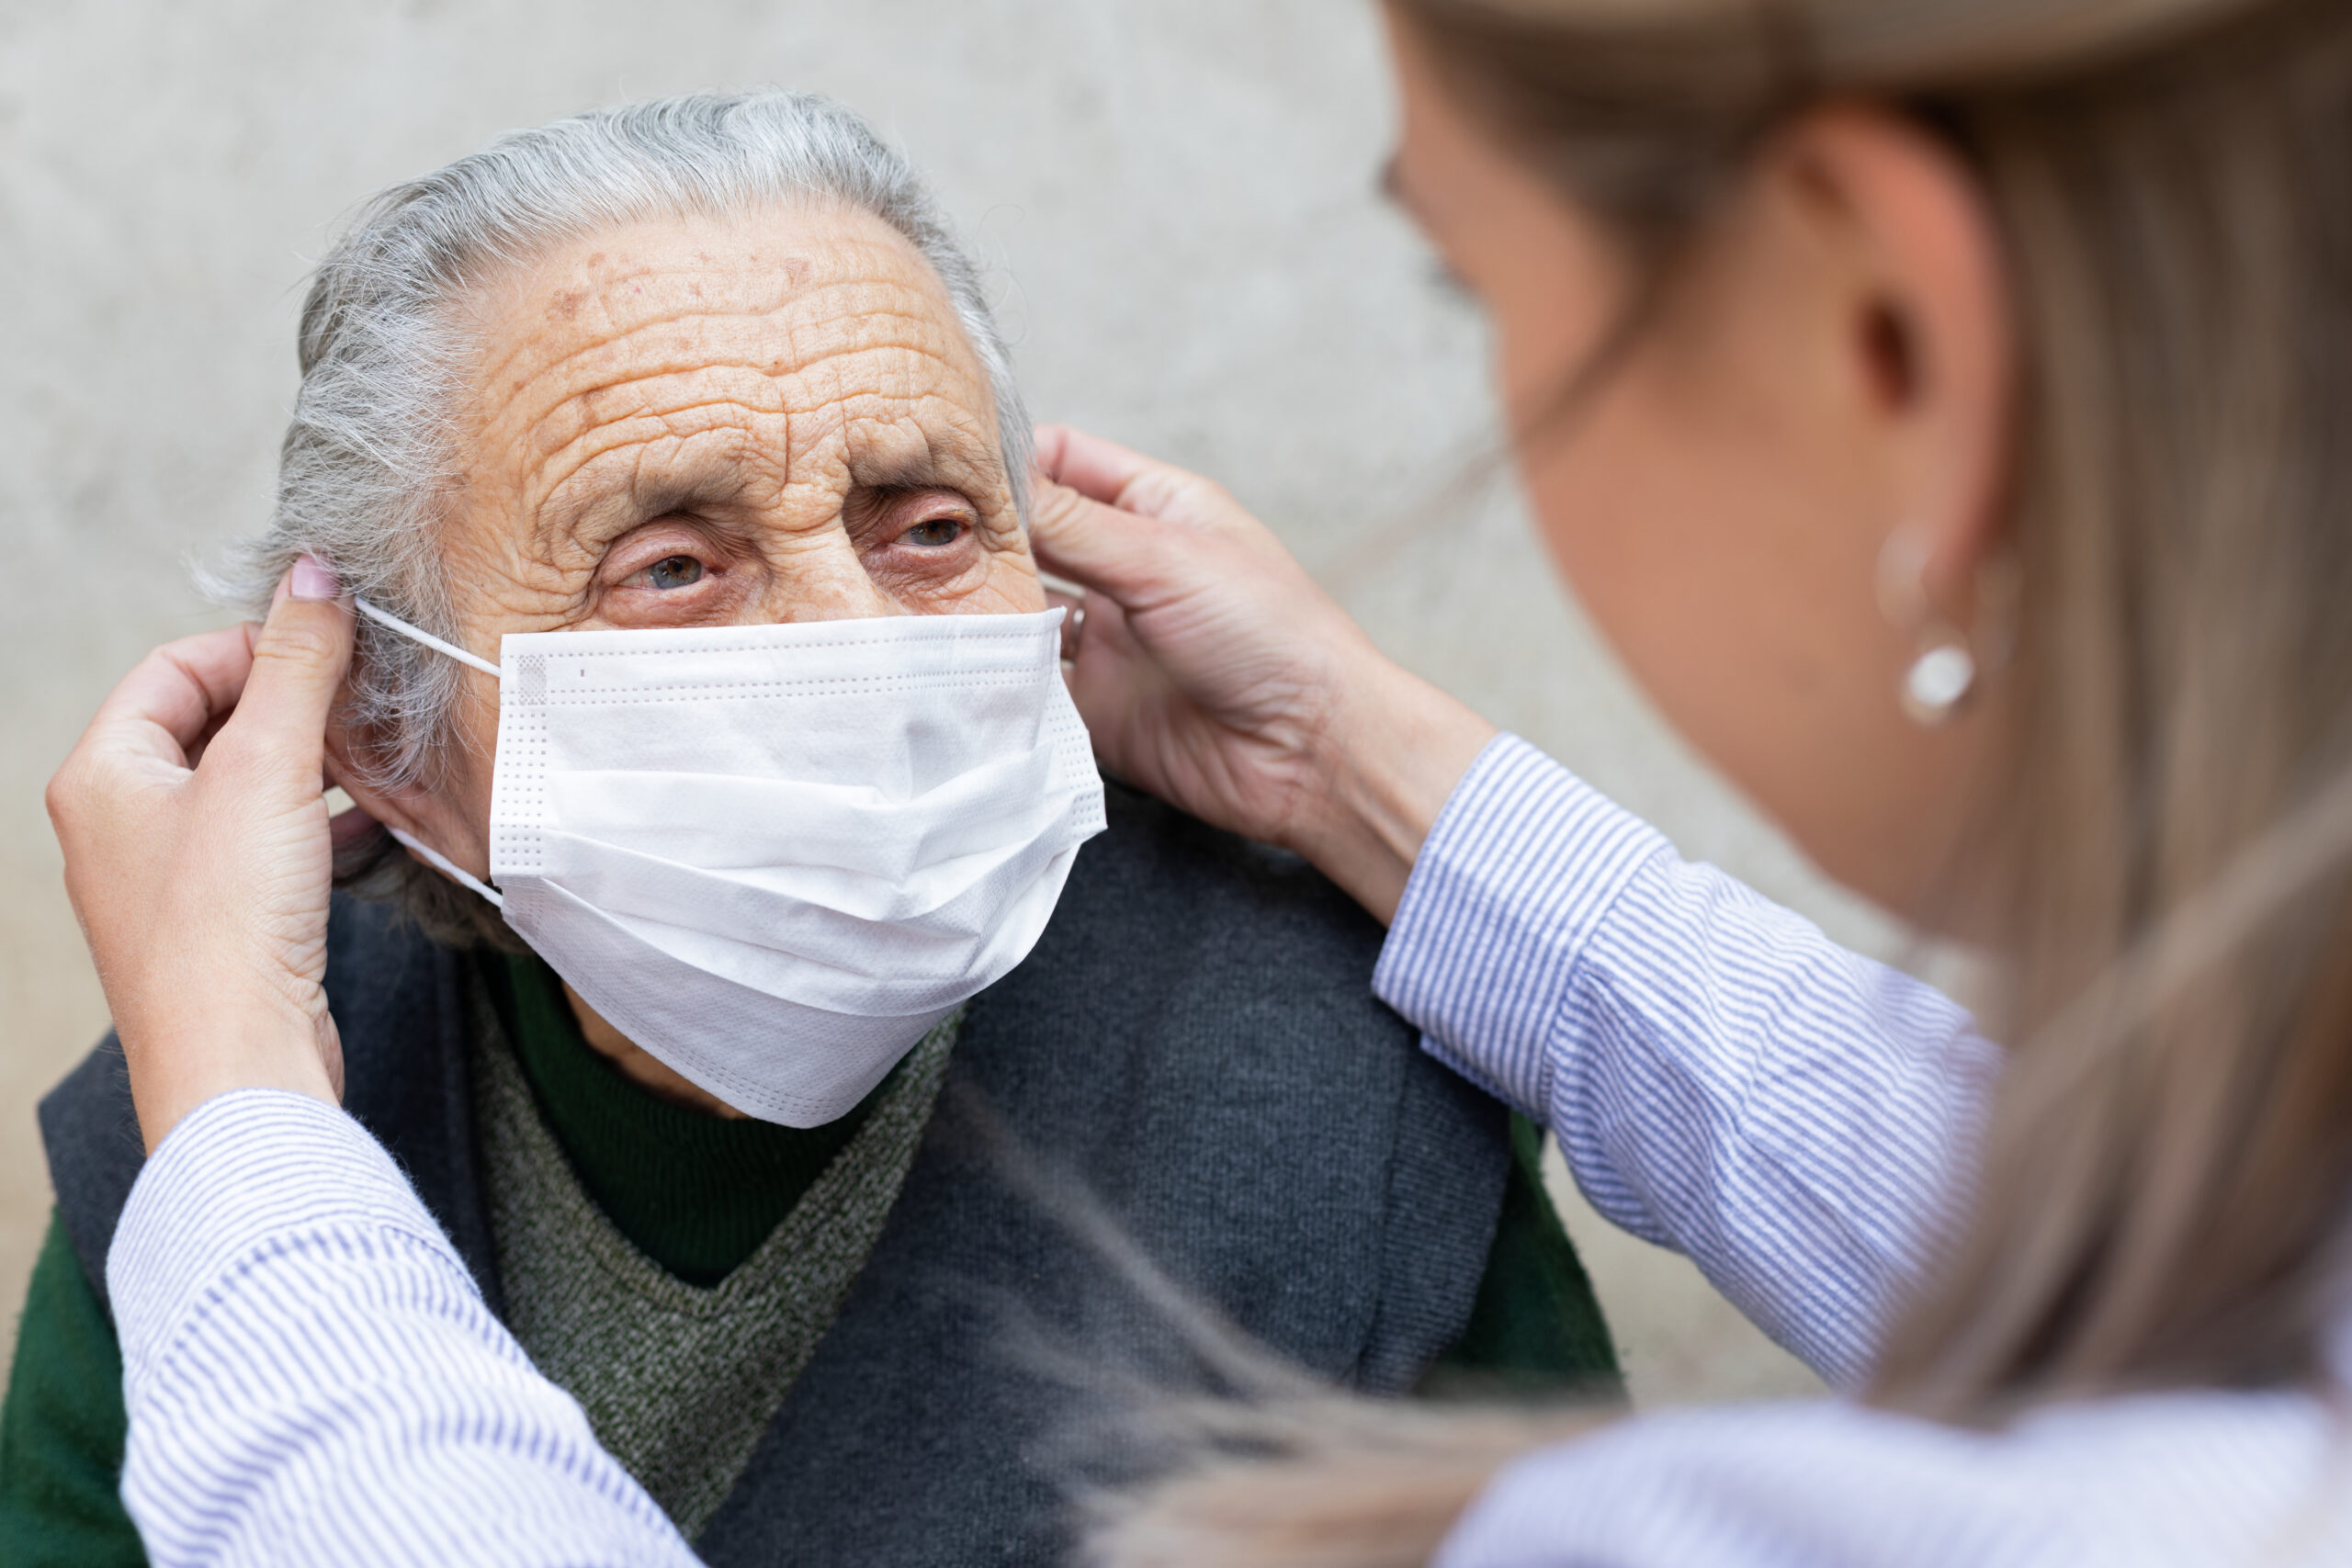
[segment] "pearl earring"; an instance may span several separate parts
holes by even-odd
[[[1926,648],[1907,668],[1903,680],[1900,697],[1904,714],[1923,728],[1938,727],[1950,719],[1973,689],[1978,672],[1975,658],[1955,634],[1950,641],[1939,641]]]
[[[1904,672],[1898,692],[1901,709],[1914,723],[1932,728],[1951,719],[1976,688],[1980,666],[1965,637],[1936,613],[1924,590],[1927,551],[1923,543],[1908,528],[1898,528],[1886,538],[1878,559],[1877,588],[1881,609],[1897,627],[1917,629],[1921,649]]]

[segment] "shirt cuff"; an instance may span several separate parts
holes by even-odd
[[[399,1238],[406,1250],[437,1255],[471,1292],[470,1276],[390,1156],[345,1111],[308,1096],[275,1089],[243,1089],[214,1097],[186,1116],[142,1167],[119,1222],[107,1256],[107,1277],[123,1353],[127,1402],[136,1409],[140,1391],[187,1325],[219,1299],[223,1283],[258,1259],[325,1236]]]
[[[1673,852],[1665,837],[1597,792],[1525,740],[1505,732],[1487,744],[1449,797],[1420,852],[1374,972],[1374,993],[1424,1032],[1424,1045],[1446,1064],[1539,1120],[1547,1118],[1554,1054],[1567,1020],[1577,960],[1616,900],[1645,864]]]

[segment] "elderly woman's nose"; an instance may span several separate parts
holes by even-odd
[[[753,607],[753,618],[768,622],[806,622],[863,618],[907,613],[907,607],[876,581],[846,530],[834,527],[819,537],[797,542],[772,577],[768,591]]]

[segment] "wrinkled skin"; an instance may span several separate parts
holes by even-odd
[[[479,345],[459,459],[462,481],[443,550],[462,643],[492,660],[506,632],[742,625],[910,615],[1035,612],[1046,602],[1012,504],[988,379],[934,272],[904,238],[865,213],[825,209],[642,224],[560,247],[475,299],[468,323]],[[348,784],[349,767],[334,769],[361,807],[484,876],[498,703],[495,682],[469,670],[455,726],[461,744],[453,768],[431,788],[390,795]],[[649,1088],[723,1114],[724,1107],[629,1043],[572,997],[591,1042]],[[339,731],[329,738],[331,758],[347,761],[356,739]]]
[[[1556,564],[1664,714],[1835,877],[1893,911],[1956,936],[1986,934],[1949,878],[2001,762],[2013,694],[1995,663],[1976,701],[1939,730],[1912,725],[1895,693],[1930,618],[1993,649],[1976,587],[2005,546],[2018,336],[1994,220],[1967,169],[1898,114],[1833,103],[1799,116],[1756,152],[1685,258],[1665,310],[1574,423],[1537,418],[1627,299],[1632,261],[1606,223],[1531,171],[1444,87],[1408,26],[1395,18],[1404,126],[1392,186],[1495,324],[1500,387],[1536,523]],[[498,630],[808,615],[1038,608],[1045,601],[996,477],[956,456],[989,451],[982,381],[932,280],[879,226],[810,215],[601,236],[485,293],[475,462],[451,542],[468,642],[488,651]],[[1298,849],[1381,919],[1395,911],[1430,824],[1492,727],[1381,657],[1259,524],[1212,484],[1073,431],[1046,432],[1035,544],[1050,568],[1087,590],[1088,630],[1076,641],[1078,696],[1107,766],[1212,822]],[[324,927],[316,729],[348,643],[348,610],[289,596],[255,637],[174,644],[126,680],[50,792],[70,883],[120,1029],[150,1144],[208,1093],[270,1082],[331,1098],[332,1031],[313,973]],[[364,804],[481,870],[492,694],[469,676],[468,765],[442,795]],[[1892,537],[1912,546],[1917,606],[1891,609],[1874,575]],[[191,887],[210,914],[164,929],[142,912]],[[292,845],[259,884],[231,872],[272,845]],[[970,509],[934,532],[925,511]]]

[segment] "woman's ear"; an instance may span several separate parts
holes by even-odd
[[[324,769],[329,784],[342,789],[367,817],[386,826],[413,833],[416,830],[415,817],[404,801],[405,793],[382,790],[363,781],[373,772],[358,760],[368,748],[348,723],[340,702],[330,716],[324,739]]]
[[[1962,626],[1973,619],[1975,585],[1984,563],[2000,548],[2015,374],[2015,332],[1996,221],[1978,182],[1957,153],[1933,133],[1903,116],[1869,106],[1841,106],[1812,113],[1789,130],[1773,152],[1782,194],[1828,252],[1838,283],[1835,354],[1887,489],[1884,530],[1906,535],[1902,547],[1917,565],[1918,590],[1939,615]]]
[[[429,845],[475,875],[487,881],[488,864],[482,823],[469,823],[449,792],[413,785],[390,791],[364,782],[374,770],[359,763],[372,743],[349,725],[340,707],[330,717],[324,739],[324,768],[329,784],[341,788],[366,817]]]

